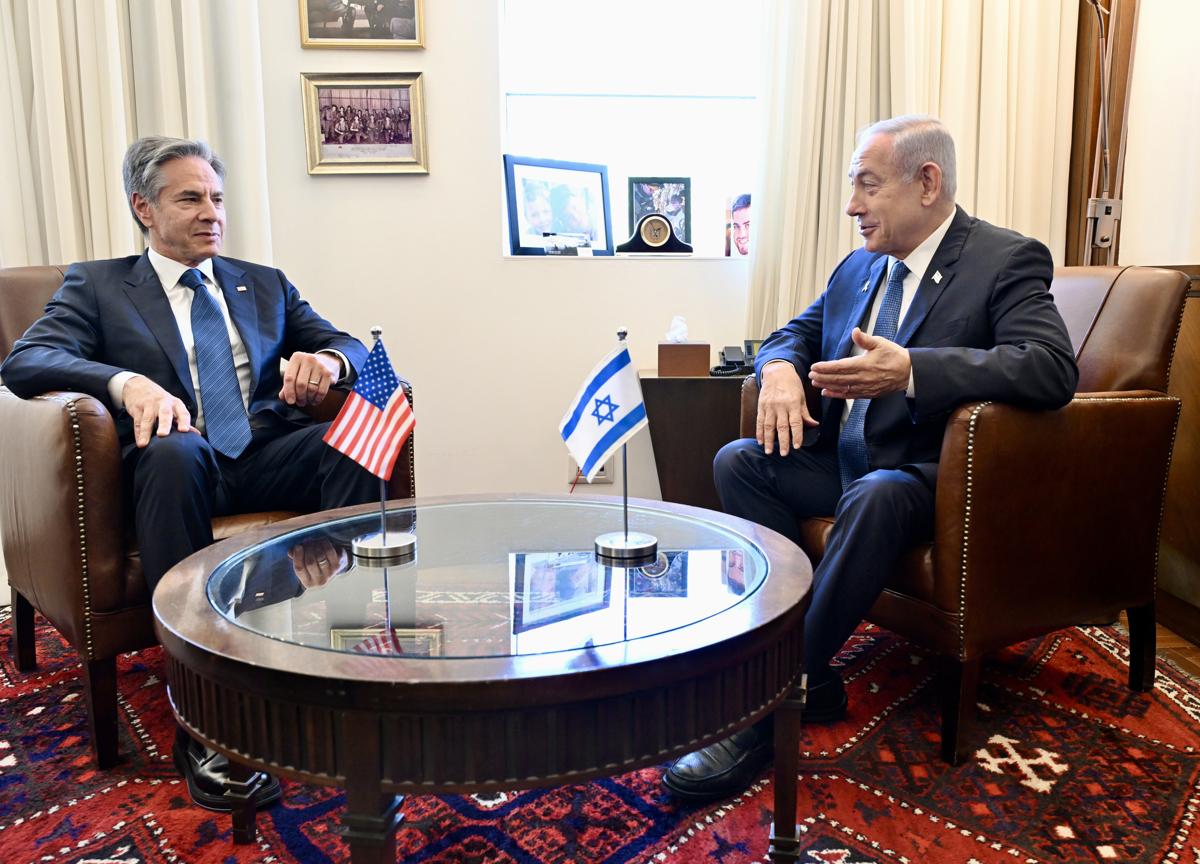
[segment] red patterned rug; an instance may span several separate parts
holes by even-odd
[[[1125,687],[1127,641],[1110,627],[1072,629],[1008,649],[985,662],[973,759],[955,769],[939,761],[939,702],[931,655],[892,634],[865,625],[840,657],[851,700],[850,716],[838,725],[804,731],[800,808],[805,864],[866,864],[870,862],[1197,862],[1200,858],[1200,831],[1194,826],[1200,802],[1200,686],[1161,661],[1153,694],[1131,694]],[[8,609],[0,609],[0,863],[108,864],[345,862],[349,859],[335,829],[343,797],[334,790],[285,782],[283,801],[260,817],[261,841],[246,848],[231,845],[229,819],[192,807],[170,763],[171,726],[166,702],[161,648],[129,655],[119,660],[122,764],[107,773],[93,769],[76,656],[48,626],[39,628],[39,671],[18,674],[10,658]],[[740,798],[701,808],[686,806],[662,790],[658,768],[583,785],[485,796],[409,797],[398,839],[398,857],[405,862],[513,862],[519,864],[763,861],[773,804],[771,771]]]

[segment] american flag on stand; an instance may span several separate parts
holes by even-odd
[[[351,393],[323,440],[382,479],[389,480],[400,449],[411,434],[415,421],[411,408],[399,381],[392,368],[382,342],[377,340]]]

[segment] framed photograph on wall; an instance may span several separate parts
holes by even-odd
[[[302,81],[308,173],[428,173],[422,79],[422,73],[373,74],[363,73],[340,74],[302,73]]]
[[[612,237],[607,166],[504,155],[511,250],[512,255],[545,255],[548,248],[555,249],[554,235],[569,236],[576,253],[602,256],[615,254]]]
[[[299,0],[302,47],[363,48],[424,48],[424,0],[317,0]]]
[[[690,177],[629,177],[628,182],[629,222],[631,232],[647,214],[656,213],[664,215],[672,224],[676,238],[685,243],[691,243],[690,192]]]

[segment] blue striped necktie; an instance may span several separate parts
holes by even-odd
[[[867,450],[864,434],[865,418],[871,399],[860,398],[855,400],[838,440],[839,467],[843,491],[853,482],[869,472]],[[902,261],[897,261],[892,269],[872,334],[894,342],[898,327],[903,295],[903,281],[910,271]]]
[[[188,269],[178,282],[194,291],[190,316],[196,356],[200,393],[204,415],[206,437],[214,450],[236,459],[251,441],[251,430],[237,377],[226,321],[218,305],[203,285],[200,270]]]

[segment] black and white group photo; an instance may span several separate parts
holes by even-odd
[[[324,88],[318,89],[320,132],[325,158],[403,158],[413,156],[410,94],[408,88],[370,89]]]
[[[341,0],[307,0],[305,11],[307,34],[311,40],[384,40],[394,42],[418,42],[419,36],[417,0],[367,0],[363,2],[345,2]]]

